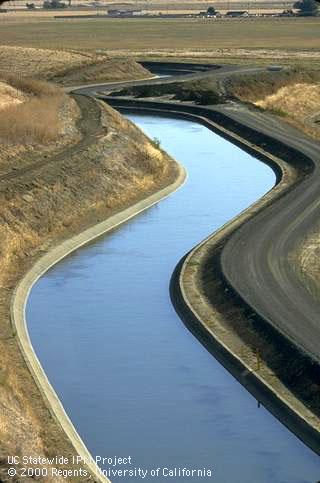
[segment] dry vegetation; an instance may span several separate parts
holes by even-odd
[[[21,197],[21,189],[6,189],[7,194],[1,203],[1,215],[5,221],[0,238],[1,267],[0,284],[4,282],[8,273],[6,269],[15,258],[22,256],[38,246],[41,239],[53,232],[63,232],[66,226],[76,227],[86,209],[98,213],[99,209],[108,210],[119,209],[142,192],[147,192],[168,177],[171,172],[167,156],[153,146],[140,131],[108,106],[103,105],[102,122],[104,129],[100,135],[97,144],[93,144],[87,152],[82,153],[83,159],[80,166],[73,160],[66,159],[60,166],[47,166],[44,173],[40,168],[40,175],[45,177],[46,171],[57,172],[56,176],[48,179],[48,184],[31,180],[19,181],[29,189]],[[78,198],[79,208],[77,215],[73,210],[66,210],[63,217],[57,216],[57,206],[68,202],[70,196]],[[36,200],[36,220],[33,220],[34,212],[29,209]],[[70,166],[67,176],[60,168]],[[82,187],[79,193],[73,191],[72,186]],[[86,186],[83,186],[83,172],[85,172]],[[69,186],[66,191],[64,183]],[[7,204],[4,199],[10,199]],[[12,181],[13,187],[17,183]],[[42,203],[42,196],[46,201]]]
[[[257,106],[270,111],[278,115],[285,117],[287,121],[298,127],[314,137],[320,139],[320,84],[304,84],[302,83],[280,88],[276,93],[261,99],[255,102]]]
[[[63,51],[56,49],[49,50],[40,48],[29,48],[22,46],[16,46],[0,45],[0,72],[6,74],[30,77],[35,77],[38,79],[48,79],[52,76],[64,72],[66,68],[73,68],[80,67],[92,63],[92,56],[78,52],[73,52]]]
[[[69,97],[65,96],[62,89],[45,81],[47,79],[64,84],[72,83],[77,84],[131,78],[147,77],[151,75],[143,67],[132,60],[127,61],[117,60],[113,61],[104,55],[96,55],[79,52],[39,49],[10,46],[0,46],[0,139],[2,146],[0,154],[0,173],[20,168],[31,162],[35,150],[41,151],[44,157],[64,149],[66,145],[76,142],[79,138],[76,123],[79,116],[79,111],[74,101]],[[43,80],[33,80],[31,75]]]
[[[66,100],[63,91],[57,87],[48,83],[25,78],[18,78],[14,76],[1,76],[3,89],[0,92],[0,103],[2,107],[0,111],[0,139],[2,144],[30,144],[39,143],[44,144],[57,139],[60,133],[59,116],[62,105]],[[5,104],[2,103],[3,95]],[[11,94],[10,98],[8,95],[9,91]]]
[[[19,90],[9,85],[7,81],[0,81],[0,110],[4,109],[7,107],[19,104],[25,101],[25,95]]]
[[[132,59],[111,59],[106,56],[101,56],[101,60],[97,62],[94,61],[92,64],[78,68],[68,68],[61,74],[53,76],[49,79],[60,84],[67,85],[76,85],[107,82],[128,80],[143,79],[152,77],[152,74]]]
[[[317,122],[320,117],[320,71],[316,70],[302,70],[297,68],[281,72],[266,72],[253,75],[245,75],[232,77],[226,80],[225,85],[227,94],[242,101],[253,104],[274,114],[282,116],[286,121],[302,130],[308,134],[316,138],[320,138],[320,127]]]
[[[79,117],[79,109],[73,99],[65,95],[60,88],[45,82],[26,78],[4,75],[0,75],[0,123],[0,140],[1,144],[0,159],[0,175],[25,167],[34,162],[35,153],[40,154],[43,159],[50,155],[57,153],[78,141],[80,135],[77,128],[77,121]]]
[[[100,54],[92,54],[79,51],[70,51],[55,49],[30,48],[2,45],[0,48],[0,73],[4,75],[29,77],[45,80],[52,80],[61,82],[65,84],[73,82],[78,84],[81,83],[143,78],[150,76],[150,73],[132,59],[128,60],[119,59],[114,60],[106,55]]]
[[[239,74],[235,76],[231,76],[224,81],[225,86],[228,94],[246,102],[254,103],[262,98],[275,94],[280,89],[283,87],[288,87],[299,83],[310,84],[314,84],[320,81],[320,72],[315,69],[301,69],[297,67],[275,72],[273,71],[266,71],[253,74]]]

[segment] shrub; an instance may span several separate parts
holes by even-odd
[[[156,138],[153,138],[152,142],[153,146],[157,149],[161,149],[161,142],[158,138],[154,137]]]

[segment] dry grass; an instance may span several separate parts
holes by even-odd
[[[228,94],[243,101],[255,103],[265,97],[275,94],[283,87],[291,86],[298,83],[313,84],[320,81],[320,72],[317,70],[307,69],[303,69],[297,67],[275,72],[267,71],[251,74],[242,74],[235,76],[231,76],[224,81],[225,86]]]
[[[8,83],[0,81],[0,110],[13,105],[19,104],[25,101],[25,97],[22,92],[9,85]]]
[[[316,122],[320,117],[320,84],[309,84],[300,83],[280,88],[275,94],[273,94],[255,102],[256,105],[260,107],[285,116],[289,122],[291,122],[315,137],[320,138],[320,125]]]
[[[320,71],[316,70],[306,70],[296,68],[278,72],[266,72],[255,74],[243,75],[231,77],[225,81],[226,90],[228,95],[236,98],[242,101],[251,103],[274,114],[284,117],[286,121],[305,131],[308,134],[318,138],[320,137],[320,127],[317,122],[320,116]]]
[[[55,74],[62,72],[67,68],[78,67],[92,63],[92,56],[78,52],[71,52],[54,49],[50,50],[39,48],[28,48],[24,46],[14,46],[0,45],[0,72],[9,75],[25,76],[30,77],[36,77],[40,79],[46,79]]]
[[[134,177],[138,180],[143,178],[145,183],[153,185],[155,183],[165,175],[168,168],[168,157],[159,147],[155,146],[154,142],[149,140],[140,129],[117,112],[104,103],[102,103],[102,121],[104,126],[109,130],[111,137],[118,137],[118,133],[125,132],[127,136],[127,142],[130,143],[132,155],[135,160],[134,166],[128,159],[128,167],[129,171],[134,170]],[[112,121],[113,130],[110,132],[110,125]],[[120,139],[115,139],[116,143]]]
[[[2,45],[0,48],[0,73],[7,76],[10,75],[18,78],[25,77],[30,77],[45,80],[52,80],[62,82],[67,79],[75,83],[83,83],[96,80],[101,81],[145,78],[150,74],[140,65],[133,60],[113,59],[104,54],[92,54],[79,51],[70,51],[55,49],[29,48],[24,46],[20,47]]]
[[[59,135],[59,114],[64,98],[62,90],[50,84],[32,79],[20,78],[12,76],[2,76],[2,79],[8,87],[14,90],[20,98],[20,103],[14,102],[9,103],[0,110],[0,138],[2,143],[11,144],[26,144],[39,143],[43,144],[57,139]]]
[[[58,96],[62,94],[62,90],[58,86],[51,84],[47,82],[32,78],[25,77],[22,75],[11,75],[13,74],[6,75],[0,72],[0,77],[2,78],[9,84],[15,88],[22,91],[26,94],[33,96],[44,97],[51,97]]]
[[[91,65],[75,68],[67,68],[63,73],[50,77],[53,81],[63,85],[80,85],[94,83],[100,83],[114,81],[132,80],[147,78],[153,76],[139,64],[132,59],[110,59],[106,56]]]
[[[104,103],[100,103],[102,108],[101,119],[104,127],[105,135],[100,135],[95,144],[89,147],[85,153],[71,155],[61,164],[52,164],[37,175],[45,178],[49,172],[47,182],[20,181],[26,187],[24,191],[19,188],[5,190],[0,196],[1,215],[2,223],[0,229],[0,261],[2,269],[0,275],[0,287],[5,287],[8,282],[8,275],[10,268],[16,261],[33,252],[45,238],[50,238],[53,233],[58,234],[63,233],[66,227],[76,227],[84,212],[92,212],[94,217],[100,211],[108,210],[108,214],[124,207],[142,193],[148,193],[174,176],[174,167],[165,153],[155,147],[137,127]],[[64,216],[57,216],[58,206],[71,206],[75,198],[79,207],[76,214],[72,209],[63,209]],[[85,187],[83,183],[84,175],[86,180]]]
[[[43,144],[57,139],[59,135],[59,112],[62,102],[62,95],[49,98],[33,98],[21,104],[8,107],[0,112],[0,137],[2,143],[17,143],[21,144],[34,143],[39,143]]]

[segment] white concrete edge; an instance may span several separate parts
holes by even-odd
[[[110,483],[109,479],[103,475],[67,414],[55,391],[49,381],[33,348],[28,331],[26,317],[26,307],[29,295],[33,286],[41,276],[57,263],[78,248],[86,244],[97,237],[108,232],[167,197],[181,187],[186,180],[187,174],[184,168],[178,164],[179,172],[177,179],[172,183],[164,188],[118,213],[77,235],[63,242],[41,257],[23,277],[15,288],[11,302],[11,322],[25,361],[53,417],[62,428],[74,447],[78,455],[82,457],[93,476],[101,483]]]

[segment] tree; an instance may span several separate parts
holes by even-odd
[[[294,4],[294,8],[296,8],[300,10],[300,15],[309,15],[314,16],[318,14],[318,7],[319,7],[318,3],[314,0],[299,0]]]
[[[212,7],[208,7],[207,11],[207,15],[212,15],[212,16],[216,14],[216,12],[215,8],[211,6]]]

